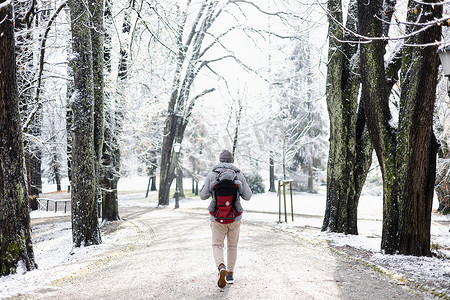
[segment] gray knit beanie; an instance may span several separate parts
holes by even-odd
[[[220,162],[231,163],[233,162],[233,156],[231,152],[227,150],[223,150],[220,155],[219,158],[219,160]]]

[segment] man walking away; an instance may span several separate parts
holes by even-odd
[[[239,239],[239,235],[243,209],[240,200],[241,196],[244,200],[251,200],[252,192],[245,178],[238,167],[233,164],[233,157],[231,152],[227,150],[223,150],[219,157],[220,163],[213,167],[212,171],[207,176],[205,182],[200,192],[200,196],[202,200],[207,200],[212,194],[212,199],[208,208],[211,215],[212,246],[214,259],[219,272],[218,286],[221,288],[225,287],[226,283],[234,283],[233,273],[237,257],[237,246]],[[227,269],[224,262],[224,254],[223,250],[225,237],[227,238]]]

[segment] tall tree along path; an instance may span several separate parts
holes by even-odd
[[[235,269],[235,283],[222,289],[217,287],[217,270],[214,264],[211,246],[210,222],[206,210],[201,212],[196,210],[153,209],[138,207],[123,208],[121,214],[125,222],[118,223],[117,228],[111,228],[104,233],[105,238],[116,235],[107,242],[116,243],[109,251],[99,256],[88,257],[84,268],[77,272],[55,281],[47,288],[38,290],[24,296],[25,299],[203,299],[383,299],[426,299],[425,295],[390,280],[386,276],[375,271],[357,261],[334,253],[324,244],[304,240],[275,230],[268,225],[247,221],[243,219],[238,250],[238,260]]]

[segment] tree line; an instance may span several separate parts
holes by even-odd
[[[433,116],[439,65],[434,40],[439,40],[441,26],[429,26],[433,18],[442,19],[442,6],[411,1],[408,7],[408,15],[401,28],[405,32],[397,45],[392,42],[396,3],[378,0],[367,5],[351,0],[345,13],[341,1],[330,0],[324,10],[328,16],[329,39],[326,81],[321,88],[316,81],[319,71],[310,34],[318,25],[317,5],[306,4],[308,17],[293,12],[293,6],[302,10],[302,4],[288,1],[268,1],[268,5],[248,0],[163,2],[95,0],[91,1],[0,1],[0,48],[5,55],[0,58],[1,112],[1,211],[0,267],[2,275],[14,273],[20,261],[30,270],[36,268],[30,236],[29,204],[42,192],[42,161],[46,159],[60,190],[62,162],[65,158],[71,191],[73,244],[77,247],[101,243],[97,205],[101,203],[102,219],[108,221],[119,220],[117,185],[122,173],[121,166],[128,144],[134,144],[134,153],[148,173],[155,189],[156,168],[159,168],[158,205],[168,206],[172,182],[186,171],[197,183],[205,166],[203,156],[213,156],[217,149],[206,144],[222,144],[195,109],[218,92],[219,86],[227,87],[233,99],[225,112],[226,128],[224,137],[235,155],[250,160],[256,173],[263,166],[270,170],[270,192],[275,190],[275,166],[307,174],[307,190],[313,193],[315,177],[322,168],[327,146],[324,117],[318,102],[325,90],[330,126],[327,178],[327,203],[322,230],[357,234],[357,210],[358,202],[375,150],[383,178],[383,219],[382,250],[388,253],[430,255],[431,203],[435,184],[437,144],[433,129]],[[232,82],[221,74],[220,63],[231,63],[259,79],[266,88],[255,97],[266,97],[268,108],[250,123],[244,119],[247,110],[253,109],[247,100],[254,91],[242,86],[233,91]],[[237,33],[269,45],[265,66],[257,70],[237,53],[229,43]],[[49,86],[50,77],[55,82],[64,82],[65,94],[53,111],[46,100],[57,95],[58,84]],[[244,23],[253,12],[267,18],[267,27]],[[448,196],[448,177],[439,175],[438,195]],[[216,79],[216,84],[200,83],[205,74]],[[67,63],[48,63],[56,51],[55,62],[62,56]],[[250,126],[256,139],[245,139]],[[448,155],[447,143],[442,145],[440,155]],[[290,41],[284,50],[275,40]],[[184,151],[175,151],[174,145],[183,145]],[[175,162],[190,161],[191,168]],[[261,127],[272,135],[261,134]]]

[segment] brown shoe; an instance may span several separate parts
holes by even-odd
[[[219,272],[219,278],[217,283],[218,287],[223,288],[226,286],[227,280],[226,282],[226,277],[227,273],[226,268],[224,264],[220,264],[218,268]]]

